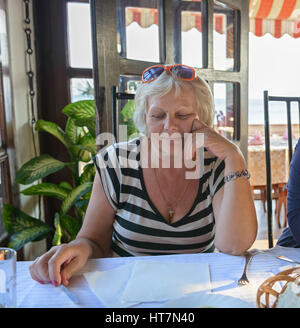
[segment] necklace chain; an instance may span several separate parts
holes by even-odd
[[[168,207],[168,209],[169,219],[168,217],[169,222],[171,221],[174,216],[175,212],[174,205],[177,204],[175,205],[179,204],[185,194],[186,191],[191,181],[189,181],[186,185],[186,186],[180,196],[178,200],[173,203],[168,202],[165,198],[160,185],[157,173],[157,169],[155,167],[154,169],[155,175],[158,186],[161,194],[164,201]]]

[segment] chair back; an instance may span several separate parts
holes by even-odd
[[[112,132],[115,138],[116,142],[118,142],[119,141],[118,128],[120,120],[120,111],[117,100],[131,100],[135,98],[135,94],[123,92],[119,92],[117,87],[112,85]]]
[[[300,97],[291,97],[273,96],[269,96],[268,91],[264,91],[264,117],[265,139],[265,146],[266,168],[266,180],[267,202],[267,214],[268,234],[268,238],[269,248],[273,248],[273,236],[272,213],[272,192],[271,169],[271,155],[270,138],[269,109],[269,102],[285,102],[286,104],[287,123],[288,145],[288,151],[289,163],[291,162],[293,151],[292,125],[291,120],[291,102],[298,102],[299,118],[300,123]]]

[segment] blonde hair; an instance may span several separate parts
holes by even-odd
[[[146,115],[149,96],[163,96],[168,93],[174,88],[176,96],[186,88],[192,88],[194,93],[198,112],[202,122],[211,127],[213,126],[214,114],[213,97],[209,85],[202,78],[198,77],[191,81],[182,80],[175,77],[167,71],[165,71],[155,80],[149,83],[142,83],[138,86],[135,97],[135,109],[133,119],[135,125],[140,133],[147,135],[146,122]]]

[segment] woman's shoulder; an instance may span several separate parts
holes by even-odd
[[[207,166],[215,166],[217,162],[218,163],[222,162],[222,160],[206,148],[204,148],[203,156],[204,160],[204,165]]]
[[[97,161],[105,162],[110,168],[112,164],[114,169],[118,168],[119,170],[123,168],[131,167],[135,168],[139,166],[140,150],[141,137],[136,137],[136,138],[125,141],[120,142],[109,145],[99,151],[96,156]]]
[[[98,151],[98,154],[105,155],[103,154],[108,154],[117,153],[118,156],[121,152],[123,155],[123,150],[128,152],[133,151],[139,151],[139,146],[141,142],[141,137],[136,137],[136,138],[111,144],[106,146]]]

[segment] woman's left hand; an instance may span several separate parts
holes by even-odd
[[[192,135],[193,144],[192,149],[193,159],[196,152],[196,133],[203,133],[203,146],[206,148],[216,156],[225,161],[227,157],[235,155],[242,156],[242,155],[238,147],[227,139],[222,136],[213,129],[202,122],[198,119],[194,119],[192,127],[192,131],[193,137]]]

